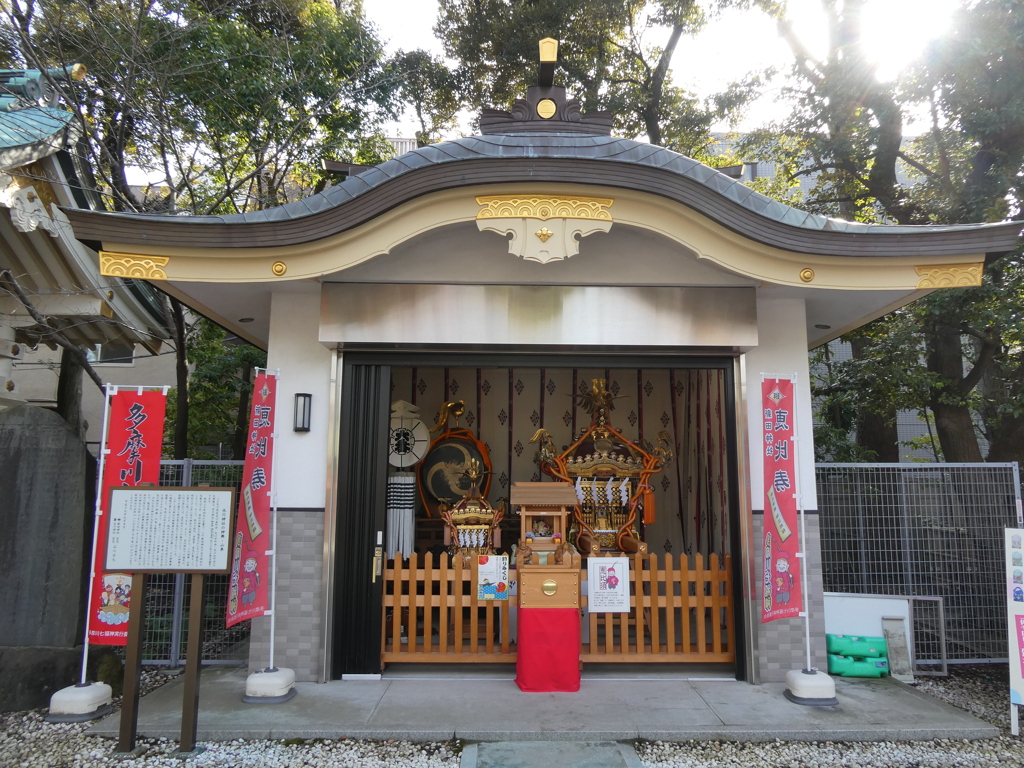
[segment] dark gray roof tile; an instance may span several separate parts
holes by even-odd
[[[696,163],[683,172],[684,176],[704,184],[714,177],[718,175],[716,171],[699,163]]]
[[[162,217],[162,226],[283,222],[292,219],[296,227],[273,226],[260,233],[266,245],[315,239],[376,215],[374,211],[431,190],[501,179],[516,182],[530,178],[602,184],[646,189],[689,206],[754,239],[808,252],[861,254],[866,248],[857,241],[838,240],[837,235],[876,235],[868,250],[872,253],[902,254],[907,251],[902,236],[909,233],[919,249],[925,247],[918,235],[933,232],[947,238],[951,232],[966,231],[969,238],[974,227],[902,227],[869,225],[812,215],[752,192],[748,187],[700,163],[665,148],[621,138],[558,132],[532,132],[473,136],[419,148],[346,180],[315,196],[274,209],[224,217]],[[113,222],[140,221],[135,215],[70,213],[76,218],[75,227],[94,234],[119,226]],[[977,236],[1001,253],[1009,249],[1005,225],[983,225]],[[340,209],[327,220],[319,219],[311,227],[304,220],[333,208]],[[372,193],[371,202],[346,209],[346,203]],[[180,235],[166,234],[167,242],[189,242],[185,228]],[[224,234],[224,241],[234,248],[246,239]],[[943,247],[959,254],[956,237]],[[473,164],[449,172],[446,166],[465,162]]]

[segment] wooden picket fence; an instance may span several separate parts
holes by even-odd
[[[639,555],[631,556],[631,611],[619,614],[588,614],[582,630],[581,658],[582,662],[733,662],[736,656],[730,555],[711,555],[705,568],[703,556]],[[384,569],[381,664],[392,662],[477,663],[513,663],[516,659],[516,648],[511,636],[511,610],[516,607],[515,597],[505,601],[479,600],[476,595],[477,567],[474,557],[466,564],[461,557],[412,555],[406,560],[399,553]],[[587,606],[587,595],[581,595],[581,609]],[[588,571],[583,567],[581,577],[585,583]]]
[[[420,557],[414,553],[406,561],[400,553],[384,569],[382,663],[395,662],[480,663],[515,662],[516,654],[510,633],[510,600],[478,600],[476,590],[478,565],[475,558],[469,558],[468,565],[461,556],[441,555],[437,564],[432,553]]]
[[[587,625],[583,628],[581,660],[585,662],[626,663],[733,662],[735,658],[735,640],[731,567],[731,557],[711,555],[706,569],[702,555],[675,557],[671,555],[639,554],[631,556],[630,613],[588,614]],[[581,607],[587,607],[587,597],[581,596]],[[583,569],[581,579],[586,582],[587,570]]]

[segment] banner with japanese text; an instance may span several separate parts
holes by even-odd
[[[271,549],[271,486],[277,377],[262,370],[255,378],[248,444],[244,464],[232,555],[231,576],[226,609],[226,626],[230,627],[242,621],[265,615],[269,608],[269,557],[266,553]]]
[[[159,485],[163,435],[167,394],[161,389],[117,389],[110,397],[107,432],[101,449],[105,450],[98,511],[99,520],[94,548],[92,588],[89,598],[88,625],[89,643],[121,646],[127,644],[127,630],[131,598],[132,576],[126,573],[103,572],[109,520],[107,506],[110,488],[146,484]]]
[[[763,429],[764,511],[762,624],[778,619],[798,617],[802,610],[802,595],[801,571],[796,556],[799,546],[797,531],[797,491],[795,478],[796,456],[793,425],[795,420],[794,385],[792,379],[775,378],[762,380],[761,405]]]

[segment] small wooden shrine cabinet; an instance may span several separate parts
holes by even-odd
[[[565,482],[519,482],[512,485],[510,502],[520,516],[521,534],[516,555],[519,586],[519,607],[579,608],[580,587],[580,555],[567,539],[570,520],[578,502],[573,485]]]

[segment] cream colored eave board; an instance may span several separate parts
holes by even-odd
[[[905,306],[933,292],[934,289],[916,291],[869,314],[855,320],[839,328],[830,329],[827,334],[817,338],[808,344],[808,352],[844,335]]]
[[[204,303],[199,301],[172,283],[164,281],[159,284],[160,290],[175,298],[194,311],[213,321],[227,330],[260,349],[267,351],[267,341],[256,336],[245,330],[243,326],[236,322],[230,321]]]
[[[392,248],[430,230],[474,220],[480,208],[476,196],[496,194],[595,195],[611,198],[612,225],[637,227],[662,235],[735,274],[776,285],[845,290],[919,290],[922,279],[917,267],[981,267],[985,254],[901,257],[842,257],[796,253],[753,242],[685,206],[648,193],[586,185],[545,183],[541,184],[485,185],[442,191],[406,203],[352,230],[314,242],[278,248],[188,248],[104,242],[104,251],[127,255],[166,257],[169,262],[162,267],[168,280],[193,282],[260,283],[331,276],[343,280],[343,270],[389,252]],[[582,242],[577,259],[586,259],[586,243]],[[481,232],[479,238],[496,237],[493,233]]]

